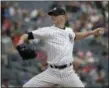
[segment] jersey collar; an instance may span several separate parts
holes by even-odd
[[[53,27],[55,27],[59,29],[64,30],[66,29],[66,27],[62,28],[56,27],[54,24]]]

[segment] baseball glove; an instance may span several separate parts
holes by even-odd
[[[36,57],[36,53],[34,49],[32,48],[30,44],[24,43],[26,44],[17,45],[16,49],[17,49],[19,53],[23,60],[35,59],[34,58]]]

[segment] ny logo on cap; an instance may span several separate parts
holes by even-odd
[[[55,8],[52,10],[56,10],[56,6]]]

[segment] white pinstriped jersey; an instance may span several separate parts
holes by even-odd
[[[54,26],[50,26],[52,27],[45,27],[38,30],[36,30],[32,32],[35,39],[36,38],[43,39],[45,44],[43,47],[43,50],[45,50],[48,56],[48,58],[47,62],[50,64],[54,64],[58,66],[59,65],[69,64],[69,63],[73,62],[72,54],[74,42],[74,39],[75,35],[71,28],[67,28],[66,26],[65,30],[58,28]],[[59,86],[66,87],[81,87],[83,88],[84,86],[82,82],[81,81],[78,76],[73,69],[73,68],[72,64],[71,66],[68,66],[64,69],[60,69],[56,68],[58,69],[51,68],[49,65],[47,69],[38,75],[35,76],[22,86],[24,87],[22,88],[29,87],[54,87],[55,84],[58,84]]]
[[[73,52],[74,40],[75,34],[71,28],[67,27],[66,26],[65,30],[59,28],[55,26],[52,26],[48,27],[44,27],[34,31],[32,31],[34,38],[36,38],[44,40],[45,45],[41,48],[47,53],[47,62],[50,64],[54,64],[59,65],[68,64],[72,62],[73,62],[73,58],[72,53]]]

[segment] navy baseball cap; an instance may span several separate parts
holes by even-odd
[[[56,7],[54,8],[48,12],[48,15],[52,16],[65,15],[66,14],[65,10],[59,7]]]

